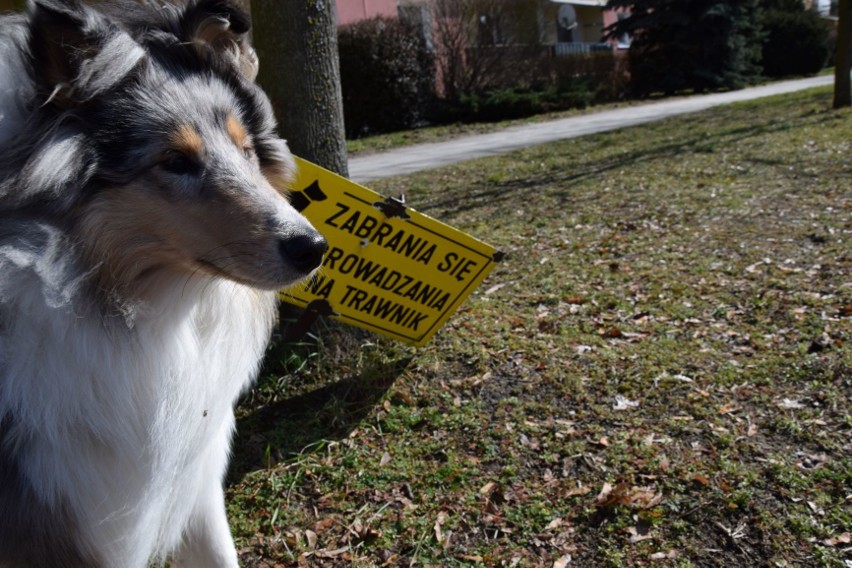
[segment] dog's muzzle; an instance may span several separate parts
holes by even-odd
[[[281,254],[285,261],[296,269],[306,274],[317,268],[321,265],[324,255],[328,249],[328,244],[324,237],[315,230],[310,233],[296,235],[282,239],[280,246]]]

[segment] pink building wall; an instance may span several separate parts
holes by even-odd
[[[343,25],[359,21],[368,18],[379,16],[384,16],[393,17],[398,15],[397,8],[398,0],[335,0],[337,9],[338,24]]]
[[[611,10],[603,10],[602,14],[603,22],[603,26],[606,27],[610,25],[615,23],[618,19],[618,12]]]

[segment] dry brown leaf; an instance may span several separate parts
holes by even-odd
[[[498,291],[507,285],[507,283],[503,282],[505,283],[500,283],[493,286],[487,289],[483,294],[487,296],[492,294]]]
[[[312,550],[316,549],[318,541],[317,534],[313,531],[308,528],[305,532],[305,535],[308,546],[308,548]]]
[[[619,394],[620,395],[616,395],[615,401],[613,405],[613,410],[627,410],[635,408],[639,406],[639,401],[631,400],[624,396]]]
[[[564,498],[576,496],[585,495],[591,492],[592,487],[587,485],[580,485],[572,488],[563,493]]]
[[[335,522],[333,518],[327,517],[316,522],[311,528],[318,534],[322,533],[330,527],[334,525]]]
[[[662,500],[662,493],[658,493],[651,487],[630,487],[625,483],[621,483],[614,487],[606,482],[596,500],[597,507],[608,507],[616,505],[621,505],[636,509],[647,509],[652,508],[659,504]]]
[[[612,338],[610,339],[620,338],[624,336],[623,332],[617,328],[613,327],[611,328],[602,328],[597,331],[599,335],[605,338]]]
[[[806,407],[806,405],[795,399],[784,398],[778,405],[782,408],[787,409],[801,409]]]
[[[569,554],[567,554],[554,561],[553,568],[564,568],[569,565],[572,561],[572,556]]]
[[[404,392],[397,391],[392,394],[391,398],[394,404],[401,405],[412,406],[414,403],[410,396]]]
[[[436,541],[441,544],[444,540],[444,536],[441,527],[444,522],[446,518],[446,513],[442,510],[438,515],[434,525],[434,530]]]
[[[563,519],[561,518],[555,518],[544,528],[547,530],[554,530],[559,528],[562,527],[563,523]]]
[[[365,525],[360,519],[356,519],[352,525],[348,529],[351,534],[359,541],[364,542],[370,542],[375,540],[381,536],[382,532],[372,528],[368,525]]]
[[[650,534],[650,527],[645,525],[638,525],[636,526],[626,528],[626,532],[630,535],[629,540],[630,543],[637,543],[645,540],[649,540],[654,537]]]
[[[699,474],[696,474],[692,476],[691,480],[701,485],[705,486],[705,487],[710,485],[710,482],[708,478],[703,475]]]
[[[613,490],[613,486],[608,482],[604,482],[601,490],[597,496],[595,500],[599,503],[605,501],[609,497]]]
[[[662,493],[656,491],[650,487],[632,487],[631,491],[629,506],[636,508],[645,509],[656,507],[662,500]]]
[[[848,532],[844,532],[838,536],[824,540],[824,544],[831,547],[834,547],[840,544],[848,544],[852,543],[852,534]]]
[[[351,546],[345,546],[339,549],[329,550],[321,550],[316,552],[315,555],[319,558],[332,558],[343,555],[349,552]]]

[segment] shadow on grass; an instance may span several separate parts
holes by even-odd
[[[288,351],[297,351],[303,358],[308,351],[314,356],[331,359],[322,363],[323,367],[340,365],[342,378],[326,384],[312,384],[302,388],[300,392],[276,396],[269,402],[243,401],[242,406],[250,410],[238,418],[227,484],[238,483],[247,473],[269,467],[275,463],[302,453],[307,449],[320,447],[326,442],[344,439],[366,418],[409,365],[411,356],[401,356],[391,359],[379,356],[365,358],[356,371],[350,371],[343,358],[351,364],[352,354],[364,340],[364,332],[330,322],[313,341],[296,344],[282,344],[274,341],[268,357],[264,374],[288,376],[289,370],[279,362],[278,355]],[[285,382],[297,383],[297,379],[284,378]],[[334,349],[321,344],[334,342]]]
[[[686,153],[714,153],[727,146],[733,146],[745,140],[801,128],[805,123],[820,124],[835,120],[835,116],[829,111],[815,113],[808,108],[796,114],[791,108],[790,120],[778,121],[773,118],[763,119],[754,116],[751,124],[721,130],[713,129],[714,135],[707,135],[708,127],[702,125],[704,118],[700,116],[686,122],[687,126],[675,136],[660,137],[656,140],[643,140],[638,150],[614,151],[602,159],[579,164],[571,171],[552,172],[499,183],[490,183],[471,188],[461,200],[457,194],[429,201],[418,208],[422,211],[441,210],[460,212],[483,208],[487,203],[496,214],[503,210],[498,205],[503,202],[527,199],[529,191],[540,191],[541,187],[556,186],[562,192],[566,192],[575,185],[611,172],[625,170],[642,163],[668,158]],[[807,165],[804,158],[800,164],[784,164],[790,167]],[[570,197],[564,194],[566,200]]]

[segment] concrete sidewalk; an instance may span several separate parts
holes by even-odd
[[[735,91],[667,100],[539,123],[509,127],[498,132],[471,136],[440,142],[408,146],[377,154],[351,158],[349,162],[350,179],[359,182],[406,174],[482,157],[500,154],[535,145],[628,127],[683,114],[700,111],[720,105],[798,91],[833,84],[833,76],[820,76],[803,79],[786,81]]]

